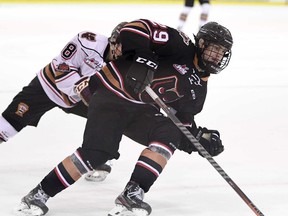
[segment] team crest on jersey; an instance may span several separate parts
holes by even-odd
[[[187,69],[188,70],[190,69],[185,65],[183,65],[173,64],[173,66],[179,73],[183,75],[187,73]]]
[[[180,94],[177,88],[178,80],[177,76],[169,76],[171,77],[166,77],[153,79],[153,81],[151,85],[151,87],[163,101],[169,103],[178,100],[184,96]],[[142,102],[148,103],[153,102],[152,98],[150,97],[146,91],[145,91],[141,93],[139,97]]]
[[[26,104],[22,102],[21,101],[18,105],[17,110],[15,113],[17,115],[21,117],[23,117],[24,114],[29,110],[29,106]]]
[[[70,68],[69,65],[66,64],[66,63],[62,63],[58,65],[57,71],[64,72],[70,72]]]
[[[98,71],[102,68],[102,64],[94,58],[85,58],[84,61],[87,65],[93,69],[97,70]]]

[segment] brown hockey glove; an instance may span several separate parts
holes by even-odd
[[[89,105],[90,100],[92,96],[92,93],[89,88],[89,77],[84,77],[82,78],[74,84],[74,90],[76,94],[80,97],[83,103],[87,106]]]
[[[190,131],[195,137],[211,156],[216,156],[223,152],[224,151],[224,147],[220,138],[220,133],[216,130],[209,130],[206,128],[198,127],[195,131]],[[178,149],[186,152],[190,154],[194,151],[196,152],[197,150],[195,146],[186,138],[188,137],[184,137]],[[199,152],[200,156],[204,156],[200,154]]]

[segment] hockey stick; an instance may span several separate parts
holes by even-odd
[[[181,122],[169,108],[148,85],[145,89],[145,90],[150,96],[159,106],[167,115],[181,131],[190,141],[203,156],[205,158],[209,161],[209,162],[216,170],[226,181],[242,199],[252,210],[257,216],[264,216],[264,215],[252,202],[236,184],[220,166],[199,142],[191,133]]]

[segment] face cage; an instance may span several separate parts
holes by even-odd
[[[224,54],[222,59],[221,60],[218,64],[216,64],[212,62],[206,60],[205,61],[203,57],[204,53],[202,53],[202,57],[204,65],[205,68],[204,68],[207,73],[216,74],[220,73],[221,71],[227,67],[231,58],[232,53],[230,49],[229,51],[228,51]]]
[[[115,60],[119,58],[122,54],[122,49],[120,52],[119,49],[119,44],[115,42],[110,42],[110,47],[113,59]],[[117,50],[119,54],[120,53],[121,54],[117,55],[116,56]]]

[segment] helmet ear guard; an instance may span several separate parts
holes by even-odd
[[[207,23],[201,27],[199,31],[195,37],[196,47],[197,47],[199,51],[198,55],[200,58],[200,67],[207,73],[217,74],[227,67],[231,58],[231,53],[232,55],[231,49],[233,44],[233,40],[232,36],[230,32],[226,27],[222,26],[216,22],[209,22]],[[225,51],[223,55],[222,53],[222,58],[217,64],[213,61],[209,60],[209,58],[207,58],[207,53],[205,57],[204,54],[205,50],[210,46],[221,46]]]

